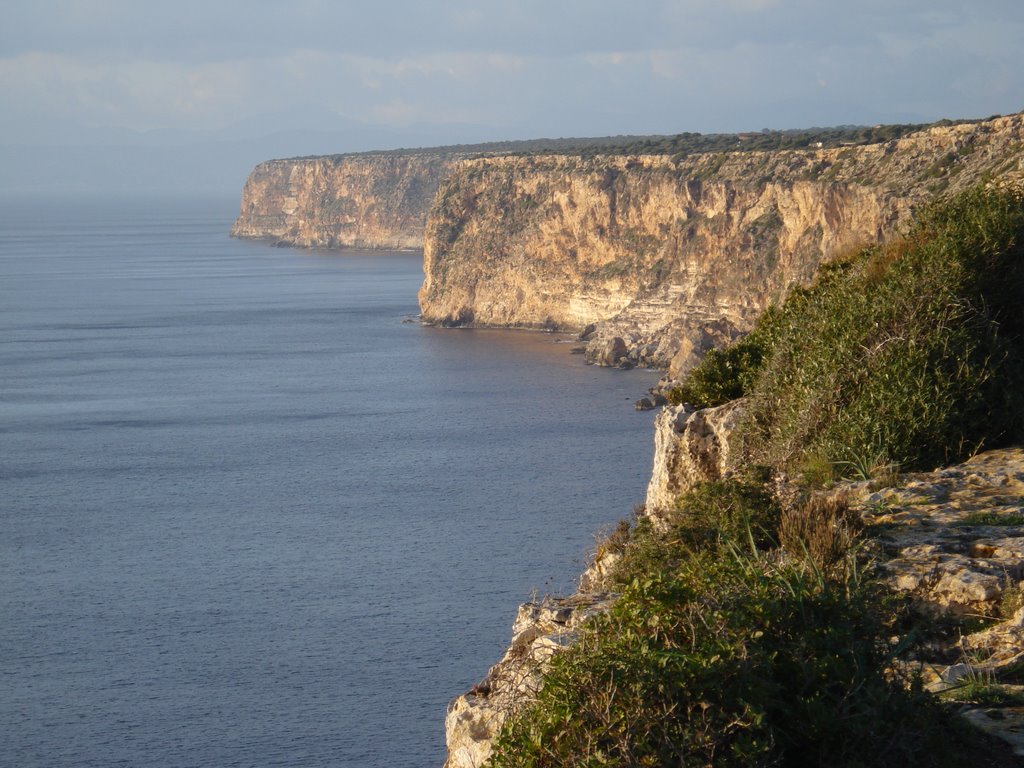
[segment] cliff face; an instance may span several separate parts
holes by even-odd
[[[253,170],[244,187],[239,216],[231,232],[234,237],[271,240],[281,245],[330,248],[345,247],[399,249],[422,247],[427,214],[440,182],[454,168],[458,155],[431,153],[389,153],[274,160],[262,163]]]
[[[419,295],[424,320],[438,323],[582,329],[595,323],[587,353],[591,359],[612,358],[684,372],[706,351],[748,330],[758,314],[797,284],[809,281],[819,263],[842,249],[880,241],[893,232],[914,208],[932,195],[951,192],[987,178],[1016,180],[1024,176],[1024,118],[1014,115],[974,124],[933,128],[883,144],[828,149],[722,153],[687,156],[505,157],[461,161],[441,186],[425,230],[425,280]]]

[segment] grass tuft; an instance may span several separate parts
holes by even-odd
[[[959,527],[982,526],[1020,526],[1024,525],[1024,514],[1012,512],[1000,512],[992,510],[971,512],[955,524]]]
[[[779,521],[779,543],[786,552],[794,557],[807,556],[820,571],[828,571],[849,557],[862,527],[859,517],[850,507],[846,498],[838,495],[814,495],[805,501],[785,511]]]

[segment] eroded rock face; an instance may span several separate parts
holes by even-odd
[[[648,486],[645,503],[646,514],[656,522],[666,513],[674,509],[677,498],[699,482],[718,480],[726,476],[731,469],[729,439],[742,413],[744,400],[736,400],[718,407],[696,410],[687,405],[666,406],[655,419],[655,451],[651,478]]]
[[[479,768],[490,756],[493,742],[506,719],[534,698],[539,689],[543,673],[553,656],[574,642],[580,625],[589,618],[608,609],[615,598],[607,593],[583,592],[568,598],[551,598],[521,605],[513,626],[513,639],[503,658],[493,666],[486,677],[469,691],[453,700],[449,706],[445,722],[448,757],[445,768]]]
[[[327,248],[349,247],[377,249],[422,248],[427,213],[440,183],[460,159],[458,154],[418,153],[381,153],[274,160],[262,163],[253,170],[244,186],[239,216],[231,232],[234,237],[269,240],[281,245]]]
[[[1024,177],[1024,128],[1020,114],[971,125],[936,127],[884,144],[828,149],[695,155],[679,159],[661,156],[599,156],[585,159],[567,156],[495,157],[464,161],[442,184],[427,224],[425,240],[425,280],[419,296],[424,319],[441,324],[469,317],[474,325],[581,329],[593,323],[597,330],[588,336],[588,356],[603,361],[614,338],[624,339],[629,364],[668,367],[675,375],[685,371],[707,350],[746,332],[766,305],[780,300],[793,286],[811,280],[820,262],[845,249],[882,240],[892,234],[919,204],[936,192],[951,192],[990,177],[1005,181]]]

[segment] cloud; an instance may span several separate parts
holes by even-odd
[[[8,106],[11,114],[60,120],[73,119],[84,124],[118,126],[138,131],[165,128],[217,130],[245,118],[255,119],[269,111],[295,110],[297,117],[311,105],[363,122],[375,116],[387,123],[427,122],[449,124],[458,119],[483,119],[492,109],[480,97],[489,89],[543,67],[522,57],[499,54],[453,53],[384,58],[314,50],[297,50],[285,55],[224,61],[181,62],[142,58],[30,53],[0,60],[0,103]]]
[[[947,0],[867,1],[828,6],[808,0],[637,0],[633,3],[572,0],[484,4],[467,0],[393,1],[374,4],[309,0],[238,3],[183,0],[174,6],[113,0],[40,0],[7,8],[0,34],[0,111],[7,117],[6,136],[29,135],[44,121],[66,121],[69,136],[80,125],[108,125],[130,130],[229,131],[243,123],[271,130],[308,128],[334,118],[367,124],[505,129],[509,135],[740,130],[755,128],[982,115],[1024,107],[1024,74],[1017,65],[1019,40],[1024,38],[1024,4],[998,0],[971,7]]]
[[[136,130],[173,126],[207,129],[223,124],[225,114],[242,107],[254,97],[257,74],[251,62],[237,61],[185,65],[149,59],[73,56],[50,53],[29,53],[0,61],[0,101],[24,115],[34,113],[55,118],[73,118],[87,124],[112,124]]]

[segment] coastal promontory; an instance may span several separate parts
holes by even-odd
[[[441,180],[451,172],[460,155],[446,152],[402,153],[391,152],[271,160],[260,164],[252,171],[243,189],[240,212],[231,232],[234,237],[267,240],[279,245],[322,248],[412,249],[422,247],[427,214]]]
[[[602,365],[665,367],[678,378],[708,351],[746,333],[764,308],[783,299],[794,286],[808,284],[822,261],[892,236],[924,202],[989,179],[1003,183],[1024,177],[1024,116],[1017,114],[961,123],[725,136],[683,135],[658,139],[548,140],[272,160],[256,166],[246,183],[233,235],[292,246],[322,248],[424,249],[424,280],[419,297],[423,321],[436,324],[556,329],[582,333],[587,342],[587,358]]]

